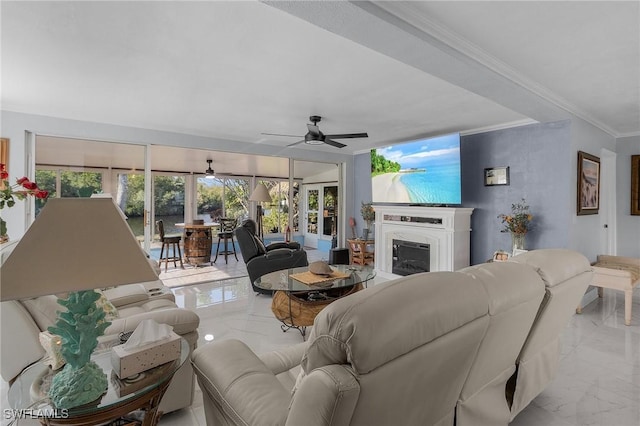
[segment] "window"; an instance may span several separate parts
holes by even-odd
[[[97,194],[102,192],[102,173],[98,172],[82,171],[84,172],[66,171],[62,171],[60,175],[61,185],[61,197],[78,198],[85,198],[89,197],[93,194]]]
[[[175,226],[175,223],[184,222],[185,200],[185,180],[184,176],[157,175],[154,178],[154,195],[153,199],[154,207],[154,216],[156,221],[161,219],[163,220],[164,228],[166,234],[179,234],[183,231]],[[154,228],[156,233],[158,230]]]
[[[299,221],[300,217],[299,214],[300,186],[299,182],[294,182],[293,187],[293,194],[292,207],[293,215],[292,232],[299,232]]]
[[[111,195],[115,196],[115,201],[128,218],[127,223],[138,240],[141,241],[144,239],[144,189],[145,182],[144,175],[139,173],[117,173],[117,184],[116,193]]]
[[[198,219],[202,219],[206,222],[210,221],[213,219],[223,216],[223,181],[217,178],[211,179],[212,178],[199,177],[197,180],[197,207],[196,214]]]
[[[224,180],[224,207],[225,217],[234,218],[238,220],[238,224],[249,217],[249,179],[234,179],[228,178]]]
[[[266,186],[272,199],[271,203],[264,203],[264,212],[263,225],[266,233],[284,233],[289,221],[289,183],[288,181],[270,180],[260,180]]]
[[[337,232],[337,204],[338,186],[327,186],[323,188],[323,235],[328,236],[334,236]]]
[[[37,184],[40,189],[45,190],[49,192],[49,198],[55,198],[59,196],[56,191],[57,183],[57,172],[53,170],[36,170],[35,179]],[[46,203],[46,200],[36,199],[35,202],[35,210],[36,218]]]
[[[238,219],[238,223],[249,217],[249,203],[248,199],[249,195],[249,179],[227,178],[215,178],[213,179],[201,177],[197,179],[197,214],[198,218],[208,221],[214,218],[227,217]]]
[[[87,198],[94,194],[102,193],[103,172],[87,171],[80,172],[67,170],[54,169],[36,168],[35,180],[39,188],[49,192],[49,198]],[[46,200],[36,199],[35,208],[36,217],[45,205]]]

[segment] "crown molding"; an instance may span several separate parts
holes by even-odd
[[[521,120],[495,125],[472,129],[460,132],[460,136],[466,136],[478,134],[518,127],[534,124],[538,124],[539,122],[530,118]]]

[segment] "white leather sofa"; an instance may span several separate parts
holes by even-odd
[[[579,253],[567,250],[538,250],[515,257],[509,262],[484,264],[454,272],[437,272],[412,275],[371,287],[334,302],[317,316],[308,341],[283,350],[258,356],[239,340],[213,342],[195,350],[191,359],[204,397],[207,425],[394,425],[405,424],[436,425],[505,425],[548,384],[555,374],[559,353],[559,336],[592,278],[590,263]]]
[[[118,318],[112,320],[100,341],[108,340],[122,332],[133,331],[143,319],[153,319],[157,322],[172,325],[173,331],[186,339],[192,352],[197,346],[199,318],[193,311],[177,308],[172,292],[159,281],[115,287],[104,291],[105,295],[117,309]],[[56,311],[64,308],[57,303],[57,297],[52,295],[21,301],[0,302],[0,330],[1,346],[0,373],[5,381],[10,382],[25,368],[35,362],[41,362],[45,352],[39,342],[39,332],[44,331],[56,321]],[[160,411],[166,413],[190,406],[193,400],[195,381],[191,365],[187,362],[176,373],[159,406]]]

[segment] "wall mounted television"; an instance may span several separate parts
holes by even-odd
[[[461,205],[460,135],[457,133],[396,144],[382,148],[371,150],[372,202],[376,203],[439,206]]]

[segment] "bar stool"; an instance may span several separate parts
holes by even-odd
[[[161,268],[162,262],[165,262],[165,273],[167,270],[169,261],[173,261],[175,267],[177,268],[176,261],[180,261],[180,267],[184,269],[180,247],[181,235],[165,235],[163,220],[157,220],[156,224],[162,245],[158,264]],[[172,256],[169,256],[169,249],[172,248]],[[176,249],[178,254],[176,257]],[[166,247],[166,254],[164,251]],[[165,254],[163,259],[163,253]]]
[[[218,242],[216,250],[216,255],[214,259],[214,263],[216,262],[219,254],[224,254],[225,258],[225,263],[228,263],[228,255],[233,254],[237,260],[238,260],[235,248],[233,233],[236,227],[237,223],[237,219],[225,218],[219,218],[220,228],[220,232],[217,233],[218,238]],[[224,250],[220,252],[221,241],[224,241]],[[228,248],[228,241],[231,240],[231,249]]]

